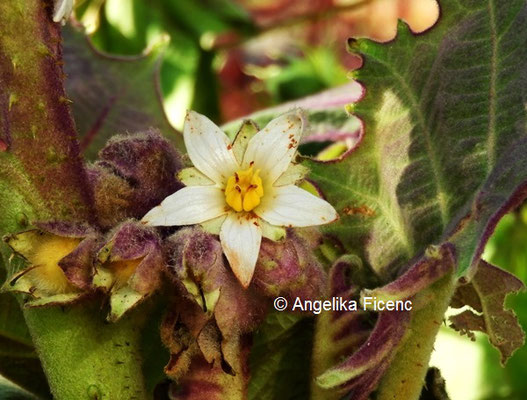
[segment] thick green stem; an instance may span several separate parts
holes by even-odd
[[[330,368],[334,366],[338,361],[339,352],[335,350],[334,344],[328,331],[332,332],[331,325],[331,313],[325,312],[320,314],[316,321],[314,339],[314,344],[312,358],[312,377],[315,378],[319,376]],[[337,400],[342,396],[338,392],[322,388],[317,384],[315,379],[311,379],[311,400]]]
[[[430,358],[438,331],[442,323],[444,315],[450,303],[455,287],[456,280],[454,274],[452,273],[437,282],[419,296],[414,303],[423,307],[413,314],[409,334],[404,340],[396,354],[388,370],[380,382],[376,400],[418,400],[421,393]]]
[[[60,25],[52,22],[50,15],[52,3],[41,0],[12,0],[0,2],[0,190],[15,193],[9,196],[18,200],[15,204],[7,203],[0,204],[0,234],[7,231],[6,226],[21,225],[24,220],[53,218],[96,223],[91,193],[77,142],[74,122],[71,115],[63,84],[62,53]]]
[[[35,220],[55,219],[97,223],[88,181],[80,153],[75,130],[63,84],[62,55],[60,25],[51,21],[52,0],[0,0],[0,235],[25,229]],[[126,319],[114,324],[104,323],[104,314],[97,302],[83,303],[63,308],[25,309],[24,315],[35,345],[56,400],[106,399],[110,400],[146,398],[139,354],[140,322],[135,319]],[[4,252],[7,267],[9,254],[4,246],[0,246]]]
[[[141,332],[141,325],[136,318],[127,318],[112,324],[105,323],[99,305],[95,302],[91,304],[85,303],[64,308],[33,309],[25,311],[26,321],[31,332],[53,394],[56,400],[88,400],[147,399],[141,368],[141,356],[139,350],[139,343]]]

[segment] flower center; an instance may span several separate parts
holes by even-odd
[[[264,193],[263,188],[262,181],[259,175],[259,170],[253,171],[253,166],[251,166],[245,170],[239,170],[232,175],[228,180],[225,189],[225,196],[227,204],[233,209],[238,212],[245,211],[247,212],[252,210],[260,204],[260,200]]]

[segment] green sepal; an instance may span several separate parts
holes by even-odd
[[[112,292],[110,299],[110,304],[111,310],[108,316],[107,320],[110,322],[114,322],[120,319],[126,312],[139,304],[147,295],[139,293],[129,286],[126,286]]]
[[[279,186],[292,185],[297,183],[303,180],[309,173],[309,169],[305,166],[301,164],[296,164],[292,163],[282,175],[274,182],[273,186]]]
[[[113,285],[114,281],[114,277],[110,270],[101,266],[98,266],[95,273],[93,277],[93,287],[103,289],[106,291],[110,290]]]
[[[187,186],[201,186],[212,185],[215,183],[194,167],[188,167],[183,169],[179,172],[177,176],[179,180]]]
[[[81,299],[87,295],[85,292],[77,292],[75,293],[66,293],[47,296],[41,298],[37,298],[33,300],[30,300],[24,303],[24,307],[29,308],[34,308],[48,306],[60,306],[73,303]]]
[[[233,142],[233,151],[236,159],[240,166],[242,164],[243,158],[249,142],[256,133],[258,133],[259,129],[258,125],[254,121],[250,120],[244,120],[237,133]]]

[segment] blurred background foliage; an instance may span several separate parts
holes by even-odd
[[[527,203],[514,212],[507,215],[501,220],[491,240],[488,244],[483,257],[487,260],[513,273],[527,284]],[[490,400],[495,399],[511,399],[518,400],[527,398],[527,347],[520,348],[508,362],[504,369],[500,368],[498,354],[489,344],[486,339],[480,338],[483,349],[483,366],[482,370],[483,378],[483,394],[481,398]],[[515,311],[524,330],[527,331],[527,292],[509,296],[506,304]]]
[[[186,110],[190,108],[205,114],[217,123],[221,124],[254,112],[347,83],[362,61],[347,53],[345,43],[348,36],[368,37],[381,41],[393,40],[398,17],[404,19],[414,32],[421,32],[431,27],[440,14],[435,0],[114,0],[79,0],[76,9],[76,18],[91,36],[95,46],[102,51],[118,55],[137,55],[170,37],[170,43],[165,47],[159,80],[166,114],[175,129],[181,129]],[[505,367],[500,368],[498,353],[481,334],[474,343],[445,326],[440,333],[431,364],[439,367],[447,382],[447,388],[453,400],[527,399],[527,347],[518,350]],[[527,204],[503,218],[486,248],[484,259],[514,273],[527,283]],[[508,306],[515,310],[523,327],[527,332],[527,292],[508,297]]]
[[[261,109],[346,83],[348,72],[360,66],[360,60],[345,51],[345,40],[351,36],[366,36],[379,40],[389,40],[394,37],[398,18],[404,18],[415,32],[420,32],[431,26],[438,16],[437,0],[148,0],[80,0],[75,15],[93,37],[93,41],[99,49],[113,54],[128,55],[138,54],[161,40],[164,35],[170,35],[170,44],[166,50],[161,71],[161,85],[168,116],[173,125],[180,130],[186,108],[191,108],[206,114],[220,124]]]

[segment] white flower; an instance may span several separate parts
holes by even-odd
[[[74,0],[54,0],[53,21],[56,22],[61,22],[63,25],[68,20],[73,10],[74,4]]]
[[[298,109],[271,121],[263,130],[250,132],[242,127],[232,145],[226,135],[206,117],[191,111],[187,113],[183,134],[189,157],[195,167],[182,170],[178,176],[187,186],[168,197],[144,216],[143,222],[152,226],[163,226],[201,224],[208,230],[219,234],[223,250],[235,275],[244,287],[248,287],[252,278],[259,252],[262,235],[276,240],[285,235],[284,227],[301,227],[325,224],[336,220],[338,216],[334,208],[324,200],[294,185],[308,171],[300,165],[292,164],[304,127],[304,121]]]

